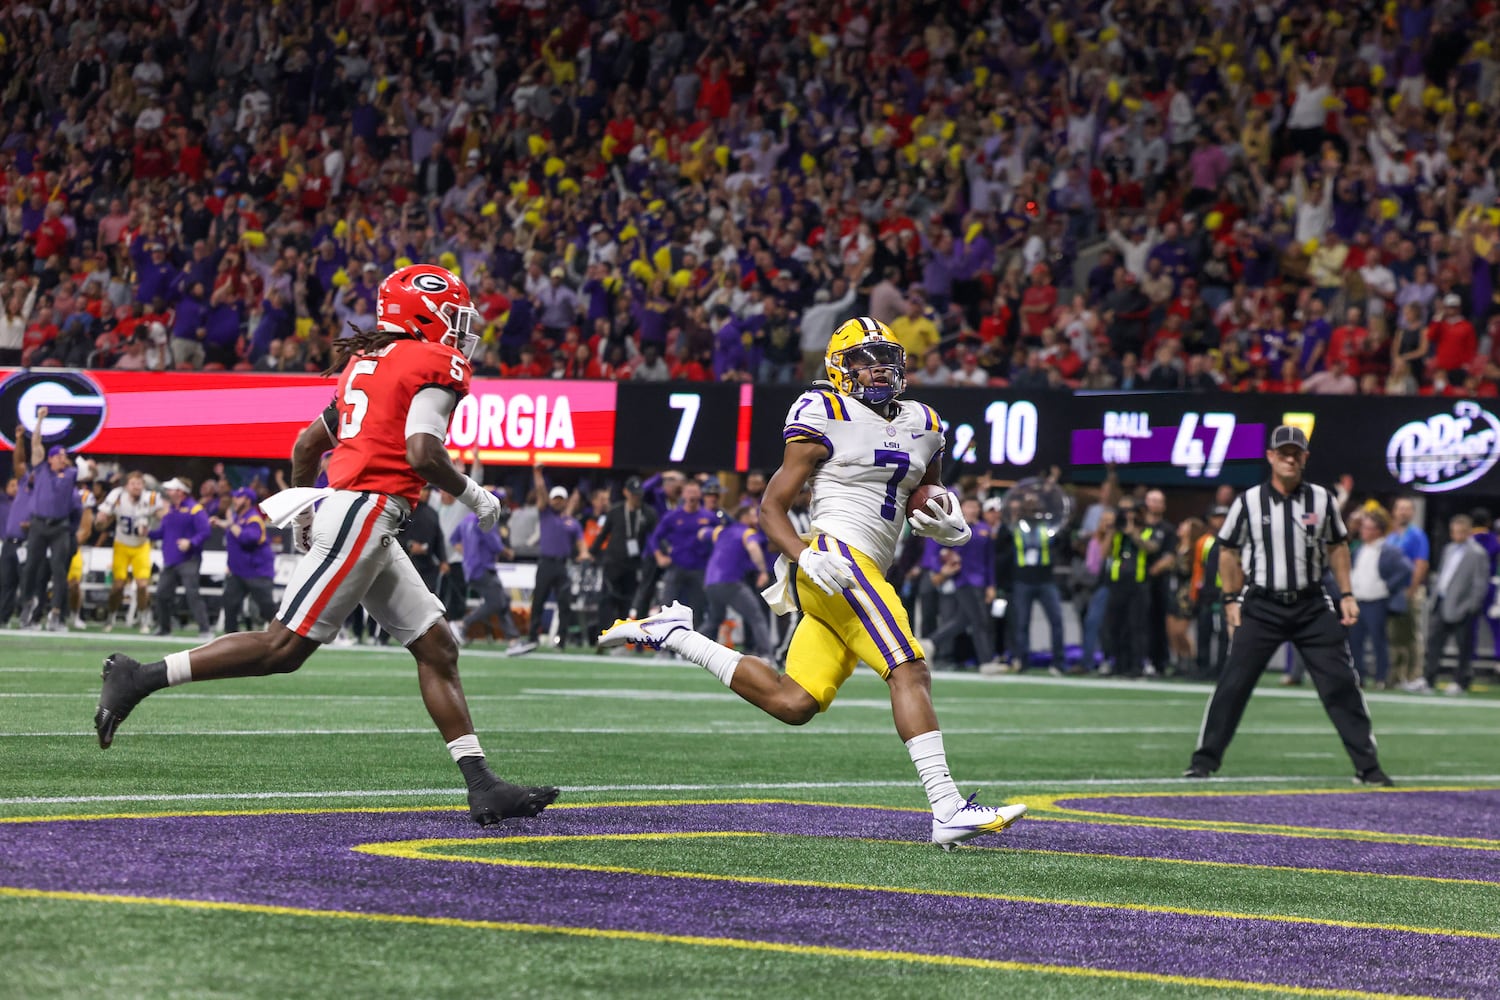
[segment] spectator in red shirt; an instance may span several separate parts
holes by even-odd
[[[332,180],[325,174],[323,158],[314,156],[309,164],[309,173],[301,180],[300,195],[300,204],[304,221],[312,222],[327,205],[332,192]]]
[[[725,71],[724,58],[716,56],[710,61],[707,72],[703,77],[696,104],[698,108],[706,110],[713,120],[723,120],[729,118],[732,98],[729,79]]]
[[[1464,378],[1462,371],[1475,359],[1477,352],[1477,336],[1472,324],[1462,315],[1462,300],[1458,294],[1449,293],[1442,299],[1442,315],[1429,326],[1429,339],[1433,344],[1433,368],[1438,371],[1449,373],[1449,380],[1460,383]]]
[[[978,332],[981,343],[986,346],[1003,342],[1009,330],[1013,316],[1010,308],[1003,293],[996,295],[992,312],[981,319]]]
[[[35,243],[35,257],[44,261],[55,255],[65,252],[69,242],[69,234],[66,226],[61,219],[63,205],[57,201],[47,203],[43,220],[31,236]]]
[[[1298,362],[1296,358],[1288,358],[1283,360],[1280,370],[1280,378],[1273,380],[1268,380],[1263,383],[1263,391],[1270,393],[1296,393],[1301,391],[1302,381],[1300,377]]]
[[[36,319],[25,329],[22,346],[22,365],[29,365],[31,356],[37,349],[55,339],[59,331],[51,306],[38,309]]]
[[[521,346],[517,364],[502,367],[503,376],[509,378],[544,378],[548,373],[548,368],[544,367],[537,359],[535,350],[531,344]]]
[[[1349,307],[1346,312],[1346,322],[1331,332],[1324,361],[1330,369],[1335,363],[1343,363],[1348,371],[1357,378],[1362,373],[1357,360],[1363,350],[1368,331],[1361,323],[1361,310],[1357,307]]]
[[[1050,273],[1045,264],[1037,264],[1031,271],[1030,283],[1022,294],[1021,316],[1024,336],[1039,342],[1043,331],[1053,323],[1058,299],[1057,288],[1050,283]]]

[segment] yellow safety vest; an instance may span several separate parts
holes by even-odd
[[[1121,555],[1124,532],[1116,532],[1112,545],[1110,576],[1111,582],[1119,582],[1122,563]],[[1145,548],[1142,546],[1137,548],[1135,556],[1135,582],[1140,583],[1145,582],[1147,575],[1147,554]],[[1154,529],[1146,528],[1141,531],[1141,538],[1143,542],[1150,539]]]
[[[1014,531],[1017,565],[1023,567],[1027,565],[1025,561],[1025,534],[1020,527],[1016,527]],[[1040,566],[1050,566],[1049,536],[1046,531],[1038,529],[1037,533],[1040,539]]]

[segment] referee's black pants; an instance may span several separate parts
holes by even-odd
[[[1252,692],[1276,649],[1284,642],[1290,642],[1302,655],[1320,698],[1359,774],[1378,766],[1376,747],[1371,731],[1371,721],[1360,690],[1343,625],[1320,587],[1317,594],[1301,597],[1290,605],[1255,595],[1248,596],[1241,607],[1241,624],[1231,638],[1228,659],[1207,709],[1192,764],[1216,771],[1241,719]]]

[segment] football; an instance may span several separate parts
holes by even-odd
[[[950,512],[955,508],[955,500],[953,494],[944,487],[936,485],[921,485],[912,491],[906,502],[906,514],[908,518],[915,511],[920,509],[931,515],[927,507],[928,502],[936,498],[945,511]]]

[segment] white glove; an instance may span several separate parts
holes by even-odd
[[[809,548],[804,550],[797,562],[797,566],[816,585],[831,597],[855,585],[852,563],[841,554],[821,551]]]
[[[964,544],[970,539],[972,532],[961,511],[961,506],[955,497],[950,500],[951,510],[945,512],[935,498],[927,503],[925,510],[920,509],[912,513],[908,520],[914,534],[920,537],[931,538],[943,546],[952,547]]]
[[[312,548],[312,528],[314,517],[314,511],[309,508],[298,513],[295,517],[293,524],[293,542],[294,550],[300,554],[306,554]]]
[[[499,521],[501,514],[500,502],[491,494],[470,478],[466,477],[466,487],[458,499],[478,516],[480,531],[487,532],[495,528]]]

